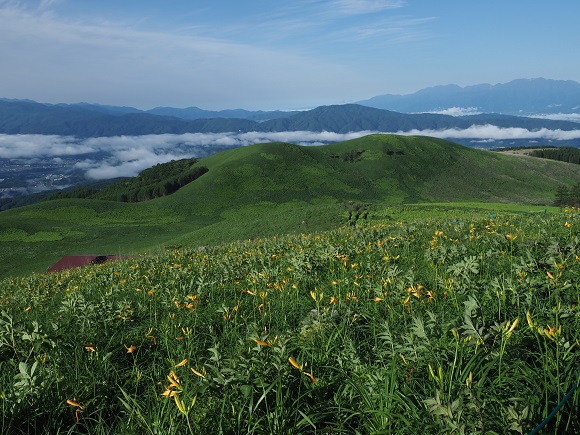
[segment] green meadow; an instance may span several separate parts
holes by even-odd
[[[332,145],[306,148],[288,144],[262,144],[220,153],[198,162],[209,171],[172,195],[141,203],[72,199],[49,201],[0,213],[2,276],[0,283],[0,433],[175,434],[414,434],[418,433],[477,434],[529,433],[544,423],[539,433],[580,433],[580,394],[576,388],[580,358],[580,213],[577,208],[551,208],[558,185],[572,186],[580,180],[580,169],[572,164],[479,151],[432,138],[372,136]],[[134,258],[50,274],[42,273],[62,255],[80,253],[134,254]]]
[[[116,254],[131,255],[162,250],[167,246],[200,246],[260,236],[328,230],[369,215],[364,213],[392,205],[438,203],[495,203],[492,208],[509,210],[516,204],[542,210],[553,203],[558,186],[571,187],[580,180],[580,166],[538,158],[509,156],[470,148],[434,138],[372,135],[363,138],[320,147],[304,147],[283,143],[262,144],[221,152],[198,162],[196,166],[208,168],[208,172],[171,195],[140,203],[134,203],[81,199],[66,199],[43,202],[0,213],[0,277],[44,272],[64,255],[81,254]]]
[[[412,433],[527,433],[548,416],[577,380],[580,315],[578,212],[494,215],[457,211],[446,218],[444,209],[439,217],[401,221],[228,243],[204,248],[184,247],[123,261],[47,275],[38,274],[6,279],[1,284],[0,351],[1,433]],[[579,392],[574,392],[562,409],[547,425],[551,433],[573,433],[579,431]],[[383,214],[397,214],[396,207]]]

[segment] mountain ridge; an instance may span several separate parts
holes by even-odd
[[[398,112],[355,104],[321,106],[308,111],[293,113],[288,116],[259,122],[247,119],[231,118],[208,118],[188,120],[171,116],[163,116],[140,112],[120,113],[113,114],[80,106],[47,105],[34,102],[11,102],[0,99],[0,134],[42,134],[72,136],[81,138],[132,135],[201,133],[307,131],[346,133],[356,131],[369,131],[393,133],[414,130],[463,129],[475,125],[491,125],[538,129],[545,128],[549,129],[570,130],[578,129],[578,123],[545,119],[489,114],[481,115],[477,118],[461,117],[433,113],[413,114]]]
[[[422,89],[414,93],[402,95],[396,94],[386,94],[375,96],[369,99],[357,101],[358,104],[376,108],[393,110],[408,113],[439,111],[452,108],[458,108],[471,109],[487,113],[498,113],[514,115],[523,115],[569,113],[580,113],[580,83],[570,80],[556,80],[540,78],[533,79],[516,79],[507,83],[489,84],[479,84],[462,87],[454,84],[434,86]]]

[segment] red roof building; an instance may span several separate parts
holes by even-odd
[[[47,270],[47,273],[58,272],[77,267],[81,267],[92,264],[100,264],[116,260],[124,259],[130,257],[117,255],[70,255],[63,257],[55,264]]]

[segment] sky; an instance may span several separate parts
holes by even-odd
[[[504,83],[521,78],[543,78],[580,81],[580,32],[577,27],[580,5],[578,0],[496,0],[478,1],[456,0],[9,0],[0,0],[0,98],[28,99],[49,103],[74,103],[83,102],[150,109],[159,106],[182,107],[195,106],[210,110],[241,108],[252,110],[285,110],[306,109],[328,104],[344,104],[384,94],[408,94],[426,87],[453,83],[463,86],[485,83]]]

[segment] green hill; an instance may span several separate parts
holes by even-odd
[[[558,183],[570,184],[576,181],[580,173],[577,167],[540,160],[521,159],[466,147],[444,140],[425,137],[407,137],[391,135],[371,135],[359,139],[318,147],[302,147],[284,143],[255,145],[247,148],[226,151],[204,159],[197,164],[208,167],[209,172],[197,181],[185,187],[180,194],[190,196],[187,201],[179,202],[179,206],[205,208],[213,211],[237,205],[264,201],[281,203],[293,200],[304,201],[325,198],[343,201],[362,201],[396,203],[455,201],[487,201],[545,205],[553,202],[555,187]]]
[[[66,199],[37,204],[0,213],[0,276],[44,271],[63,255],[92,253],[107,254],[132,254],[182,244],[197,246],[258,236],[322,230],[352,223],[353,213],[363,210],[372,218],[373,211],[395,204],[474,201],[545,206],[552,203],[558,185],[572,186],[580,180],[580,166],[560,162],[503,155],[469,148],[439,139],[388,135],[372,135],[359,139],[318,147],[306,147],[283,143],[260,144],[221,152],[198,162],[194,167],[206,167],[207,172],[172,195],[141,203],[131,204],[101,200]]]

